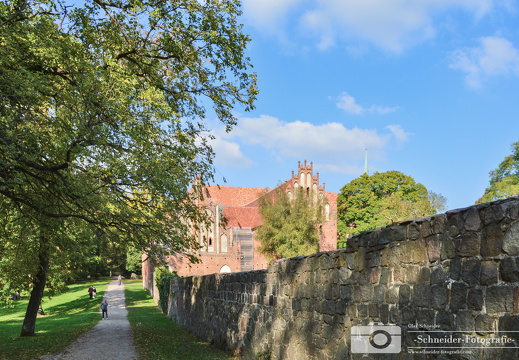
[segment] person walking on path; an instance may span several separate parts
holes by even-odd
[[[118,277],[118,285],[121,285],[122,281],[122,277],[120,274]]]
[[[138,360],[138,355],[134,347],[132,334],[129,322],[127,319],[127,311],[125,307],[125,301],[124,286],[118,286],[116,280],[112,280],[109,284],[104,296],[104,300],[110,304],[110,321],[100,321],[91,331],[82,335],[68,348],[61,354],[57,355],[54,359],[65,360],[90,360],[94,359],[113,360]]]
[[[102,312],[102,319],[105,320],[105,316],[107,321],[108,319],[108,312],[107,314],[108,307],[108,303],[106,299],[101,303],[100,308]]]

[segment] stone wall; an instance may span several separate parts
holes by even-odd
[[[390,359],[415,358],[423,359],[452,358],[475,359],[519,359],[519,331],[519,316],[519,196],[509,199],[452,211],[431,217],[409,220],[352,237],[347,244],[349,248],[273,262],[267,270],[174,279],[171,286],[169,315],[185,328],[218,346],[241,354],[244,359],[359,359],[366,355],[355,353],[358,343],[352,346],[352,328],[370,324],[395,325],[401,336],[394,336],[389,347],[383,347],[382,353],[399,345],[394,354],[371,355]],[[432,341],[440,341],[442,349],[431,349]],[[454,341],[455,349],[443,349]]]

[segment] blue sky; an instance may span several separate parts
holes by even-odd
[[[313,0],[243,0],[244,32],[252,37],[248,52],[258,76],[259,95],[255,110],[249,113],[237,112],[239,124],[228,134],[215,122],[213,127],[216,139],[212,144],[215,151],[216,183],[222,185],[270,188],[289,178],[299,161],[312,161],[328,191],[340,192],[340,188],[363,173],[365,148],[368,152],[370,173],[396,170],[412,177],[430,190],[446,197],[448,210],[470,206],[481,196],[488,185],[489,175],[511,151],[511,144],[519,140],[519,6],[516,0]]]

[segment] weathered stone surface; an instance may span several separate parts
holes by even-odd
[[[467,303],[468,308],[475,311],[479,311],[482,310],[484,303],[484,297],[483,290],[481,289],[475,288],[471,288],[468,294]]]
[[[475,207],[471,207],[468,211],[464,213],[464,229],[467,231],[476,231],[480,230],[481,222],[481,221],[478,209]]]
[[[454,311],[466,308],[467,304],[467,285],[463,283],[459,282],[453,282],[451,288],[450,308]]]
[[[461,277],[463,281],[470,285],[475,285],[479,284],[481,268],[481,261],[478,259],[466,259],[462,264],[462,273]]]
[[[244,358],[256,358],[260,352],[274,360],[291,358],[333,360],[351,357],[349,336],[352,325],[366,325],[371,322],[399,324],[404,327],[414,323],[437,325],[443,331],[467,331],[475,336],[488,337],[485,331],[519,329],[519,198],[453,211],[442,215],[408,221],[355,236],[347,249],[273,262],[268,270],[175,279],[172,284],[169,316],[175,317],[180,325],[228,350],[241,352]],[[496,353],[486,348],[484,353],[476,349],[466,359],[514,359],[517,354],[505,349]],[[404,342],[403,359],[426,359],[406,352]]]
[[[444,309],[448,302],[448,290],[446,285],[432,285],[431,288],[431,306],[432,308],[437,310]]]
[[[499,279],[498,268],[498,264],[494,261],[482,261],[481,266],[480,285],[487,286],[497,283]]]
[[[519,282],[519,256],[515,257],[509,257],[505,258],[501,261],[500,266],[501,277],[503,281],[510,282]]]
[[[476,256],[480,254],[481,241],[481,237],[480,233],[476,232],[466,232],[461,235],[461,237],[457,239],[456,249],[459,256],[464,257]]]
[[[503,236],[504,236],[501,225],[497,223],[490,223],[482,229],[481,250],[481,256],[486,257],[492,257],[497,256],[501,253],[503,245]]]
[[[519,221],[517,220],[512,223],[506,232],[503,238],[503,251],[509,255],[519,255]]]
[[[485,301],[487,314],[501,313],[513,310],[513,298],[512,289],[508,287],[498,286],[500,285],[495,285],[487,288]]]

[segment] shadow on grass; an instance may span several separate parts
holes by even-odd
[[[15,359],[25,360],[37,358],[42,355],[59,353],[67,347],[81,335],[95,326],[99,320],[99,307],[108,281],[99,282],[84,284],[86,283],[73,284],[63,293],[50,298],[44,297],[42,305],[46,315],[39,315],[36,321],[36,336],[20,338],[20,335],[28,300],[15,301],[10,308],[0,308],[0,360]],[[90,285],[96,286],[100,290],[96,299],[90,299],[87,290]]]

